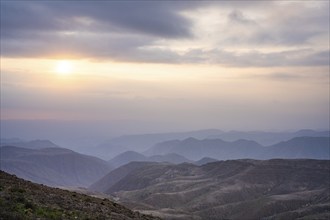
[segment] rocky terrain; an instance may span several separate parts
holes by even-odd
[[[177,165],[161,163],[134,162],[121,167],[113,171],[93,185],[93,190],[99,190],[110,195],[117,197],[119,201],[129,207],[143,212],[160,216],[166,219],[275,219],[330,219],[330,179],[329,175],[330,169],[329,160],[300,160],[277,159],[263,161],[262,160],[234,160],[214,162],[199,166],[186,163]]]
[[[7,220],[13,219],[17,220],[36,219],[99,219],[124,220],[145,220],[160,219],[158,218],[132,211],[123,206],[106,199],[101,199],[77,193],[32,183],[16,177],[0,170],[0,219]]]

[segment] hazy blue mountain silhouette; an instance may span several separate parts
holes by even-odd
[[[31,181],[44,184],[51,186],[81,186],[85,187],[89,185],[106,174],[112,169],[108,163],[98,158],[77,153],[71,150],[57,147],[58,148],[31,149],[11,146],[4,146],[0,148],[1,156],[1,170],[5,171]]]
[[[24,141],[17,138],[13,139],[1,139],[1,143],[0,146],[14,146],[18,147],[34,149],[53,148],[59,148],[59,146],[48,140],[40,140]]]
[[[293,132],[276,132],[254,131],[250,132],[240,131],[230,131],[226,132],[216,129],[206,129],[197,131],[183,132],[162,133],[146,134],[126,135],[114,138],[113,138],[103,143],[88,151],[89,154],[108,160],[118,155],[127,151],[135,151],[141,153],[143,153],[155,145],[162,142],[173,140],[177,140],[181,141],[190,137],[198,139],[221,139],[228,142],[233,142],[239,140],[252,140],[264,146],[269,146],[282,141],[286,141],[296,137],[300,137],[304,136],[309,137],[330,137],[330,131],[316,131],[308,129],[301,130]]]
[[[194,138],[190,138],[183,140],[175,140],[163,142],[156,145],[145,152],[148,155],[159,155],[171,153],[175,153],[192,160],[199,160],[205,157],[211,157],[218,160],[239,159],[247,158],[256,159],[287,158],[300,158],[323,159],[329,159],[329,137],[297,137],[288,141],[284,141],[274,145],[266,147],[261,145],[254,141],[244,140],[239,140],[231,142],[224,141],[220,139],[209,139],[199,140]]]

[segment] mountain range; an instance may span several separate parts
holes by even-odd
[[[126,135],[114,138],[96,146],[91,150],[86,150],[85,153],[97,156],[103,159],[108,160],[124,152],[129,151],[143,152],[149,149],[158,143],[173,140],[183,140],[191,137],[197,139],[221,139],[227,142],[233,142],[242,139],[254,141],[264,146],[270,146],[282,141],[286,141],[296,137],[300,137],[304,136],[309,137],[330,137],[330,131],[316,131],[307,129],[291,132],[276,132],[254,131],[223,131],[216,129],[206,129],[197,131],[183,132],[161,133],[148,134]]]
[[[191,160],[199,160],[205,157],[211,157],[218,160],[239,159],[247,158],[254,159],[288,158],[300,158],[323,159],[330,159],[330,148],[329,137],[297,137],[287,141],[283,141],[277,144],[269,146],[263,146],[254,141],[246,140],[238,140],[233,142],[229,142],[218,139],[207,139],[199,140],[194,138],[190,138],[183,140],[173,140],[160,143],[156,145],[143,153],[147,155],[160,155],[172,153],[181,155]]]
[[[246,159],[244,160],[232,160],[209,163],[201,166],[185,163],[177,165],[165,163],[143,162],[133,162],[116,169],[111,172],[90,187],[91,190],[97,190],[116,197],[118,201],[135,210],[159,216],[165,219],[276,219],[329,219],[330,215],[330,174],[329,160],[291,159],[256,160]]]

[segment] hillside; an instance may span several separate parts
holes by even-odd
[[[18,139],[1,139],[0,147],[1,146],[13,146],[25,148],[34,149],[55,148],[59,148],[59,146],[48,140],[39,140],[25,141]]]
[[[53,188],[29,182],[4,172],[0,170],[0,219],[13,219],[17,220],[24,219],[102,219],[125,220],[146,220],[159,219],[154,217],[131,211],[123,206],[106,199],[101,199],[92,197],[74,192]]]
[[[151,166],[156,166],[157,164],[158,163],[150,162],[132,162],[128,164],[127,164],[116,169],[112,171],[94,183],[88,188],[93,191],[106,192],[106,191],[120,180],[125,177],[129,174],[142,167]]]
[[[106,179],[101,180],[93,186],[102,185],[101,191],[118,197],[119,201],[131,208],[160,216],[166,219],[257,219],[265,218],[272,219],[293,219],[297,218],[312,219],[330,219],[330,197],[329,180],[330,165],[328,160],[291,160],[277,159],[264,161],[252,160],[236,160],[215,162],[200,166],[189,164],[172,165],[168,164],[151,164],[141,163],[129,164],[120,168],[131,167],[131,169],[126,169],[125,175],[118,176],[114,174],[119,173],[117,169],[108,174]]]
[[[267,148],[267,151],[263,157],[268,158],[304,158],[325,159],[330,159],[330,141],[329,143],[330,138],[326,137],[298,137],[289,140],[278,143]]]
[[[287,141],[283,141],[277,144],[270,146],[263,146],[254,141],[244,140],[238,140],[231,142],[224,141],[220,139],[206,139],[200,140],[193,138],[189,138],[181,141],[179,140],[173,140],[160,143],[149,149],[145,154],[152,155],[175,153],[192,160],[199,160],[205,157],[210,157],[218,160],[239,159],[249,158],[252,159],[261,159],[284,158],[292,159],[299,158],[322,159],[330,159],[330,146],[329,137],[297,137]]]
[[[123,153],[118,155],[109,161],[109,163],[112,167],[116,168],[131,162],[136,161],[141,161],[160,162],[167,162],[177,164],[187,162],[191,162],[191,161],[184,157],[180,155],[173,153],[162,155],[156,155],[148,157],[134,151],[127,151]]]
[[[97,158],[77,153],[68,149],[60,148],[31,149],[9,146],[5,146],[0,148],[1,156],[0,158],[1,170],[14,174],[22,178],[38,183],[40,183],[51,186],[77,186],[84,187],[88,186],[109,172],[111,169],[107,162]]]

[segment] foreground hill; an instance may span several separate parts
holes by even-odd
[[[77,186],[84,187],[88,186],[109,172],[111,168],[107,162],[95,157],[80,154],[70,150],[62,148],[29,149],[25,148],[9,146],[0,147],[1,157],[1,170],[5,171],[31,181],[44,184],[51,186]]]
[[[122,206],[107,199],[101,199],[92,197],[74,192],[48,187],[41,185],[32,183],[6,173],[0,170],[0,205],[1,203],[0,216],[1,219],[13,219],[17,220],[24,219],[102,219],[125,220],[146,220],[159,219],[153,217],[134,212]]]
[[[328,160],[294,160],[276,159],[263,161],[253,160],[242,160],[220,161],[199,166],[191,164],[182,164],[176,165],[160,163],[141,163],[137,162],[128,164],[113,171],[92,186],[95,191],[99,185],[99,190],[108,194],[118,197],[120,201],[129,207],[147,213],[152,213],[167,219],[259,219],[263,218],[270,219],[330,219],[330,181],[329,177],[330,165]]]
[[[173,140],[160,143],[149,149],[146,154],[151,155],[175,153],[192,160],[198,160],[203,158],[201,157],[209,157],[220,160],[249,158],[254,159],[261,159],[284,158],[292,159],[299,158],[322,159],[330,159],[330,137],[298,137],[270,146],[263,146],[254,141],[244,140],[239,140],[231,142],[224,141],[220,139],[208,139],[200,140],[193,138],[189,138],[181,141],[179,140]]]

